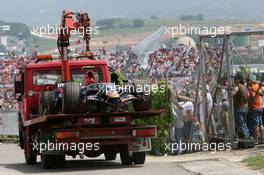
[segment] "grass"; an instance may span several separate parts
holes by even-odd
[[[18,143],[19,140],[18,136],[6,136],[0,135],[0,143]]]
[[[156,26],[157,27],[153,26],[143,26],[145,27],[137,28],[128,27],[124,28],[116,28],[101,30],[99,35],[96,35],[96,37],[104,37],[113,35],[117,34],[120,35],[125,36],[133,34],[138,34],[138,33],[154,31],[158,29],[160,27]],[[92,37],[94,37],[93,35]]]
[[[264,155],[258,155],[258,156],[247,158],[242,162],[245,162],[247,166],[254,170],[264,170]]]
[[[57,41],[53,39],[49,39],[37,37],[36,36],[32,36],[29,38],[29,42],[33,49],[37,51],[46,50],[57,48],[56,43]]]

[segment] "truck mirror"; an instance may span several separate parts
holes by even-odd
[[[23,92],[23,82],[21,81],[15,81],[15,93],[18,94],[18,93],[22,94]]]

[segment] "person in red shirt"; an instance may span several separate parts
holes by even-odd
[[[84,85],[86,86],[92,84],[92,83],[96,83],[95,79],[94,78],[94,72],[90,70],[86,72],[83,84]]]
[[[262,96],[264,95],[262,94],[258,84],[256,81],[256,76],[252,74],[249,75],[248,84],[248,88],[250,97],[249,102],[249,107],[248,105],[249,110],[248,117],[248,125],[252,136],[257,140],[264,140],[264,131],[262,117],[261,97]]]

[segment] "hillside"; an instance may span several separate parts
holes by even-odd
[[[11,23],[0,20],[0,26],[6,25],[10,25],[11,30],[9,31],[1,31],[1,33],[3,33],[5,35],[17,37],[22,34],[24,38],[28,39],[31,36],[29,27],[25,24],[21,23]]]

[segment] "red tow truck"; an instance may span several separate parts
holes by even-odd
[[[110,75],[106,60],[95,60],[92,53],[89,48],[89,42],[90,36],[85,32],[83,38],[87,45],[86,51],[74,57],[70,58],[68,51],[70,31],[77,28],[83,27],[84,30],[90,26],[90,21],[87,13],[79,12],[75,13],[63,11],[61,24],[62,30],[68,29],[67,32],[60,32],[58,39],[58,46],[60,54],[58,60],[54,60],[54,56],[50,55],[40,55],[36,56],[37,63],[29,64],[21,68],[20,74],[15,76],[15,93],[20,106],[19,117],[19,139],[20,146],[24,151],[26,164],[36,164],[38,154],[41,158],[41,164],[44,169],[64,167],[66,154],[75,158],[78,154],[82,159],[84,155],[88,157],[97,157],[104,154],[106,160],[115,160],[118,153],[120,154],[122,165],[144,164],[146,154],[151,148],[150,138],[156,138],[156,126],[140,126],[134,125],[134,120],[140,118],[157,116],[163,111],[157,110],[151,110],[151,99],[143,92],[139,93],[134,91],[128,93],[120,90],[116,90],[114,84],[110,83]],[[72,15],[76,15],[76,20],[75,22]],[[132,105],[133,109],[128,108]]]

